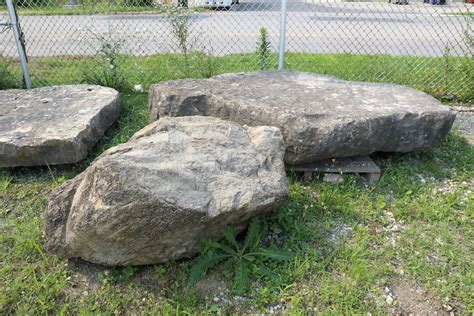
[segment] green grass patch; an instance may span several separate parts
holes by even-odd
[[[18,79],[22,76],[19,68],[12,63],[8,61],[1,58],[0,55],[0,90],[16,88],[21,86],[21,81]]]
[[[471,17],[474,16],[474,12],[455,12],[451,13],[446,13],[446,15],[455,16],[467,16]]]
[[[104,15],[127,14],[141,13],[142,14],[154,14],[167,12],[166,6],[154,5],[152,0],[127,0],[103,1],[79,0],[77,6],[70,6],[68,1],[63,0],[53,1],[31,0],[21,0],[16,3],[22,2],[22,5],[17,4],[17,11],[20,16],[40,16],[63,15],[86,15],[99,14]],[[0,0],[0,14],[7,14],[7,9],[4,0]],[[196,12],[208,11],[207,9],[199,7],[192,7],[191,9]]]
[[[208,277],[188,289],[188,281],[193,260],[182,260],[154,266],[110,268],[86,263],[80,260],[65,260],[43,252],[43,215],[49,193],[61,183],[84,170],[94,158],[111,146],[127,141],[135,132],[147,124],[147,94],[123,94],[124,108],[120,118],[95,147],[87,159],[75,165],[38,168],[20,168],[0,171],[0,251],[2,255],[0,269],[0,309],[6,314],[79,314],[174,313],[253,313],[284,309],[287,313],[353,314],[383,314],[388,312],[384,290],[402,278],[428,291],[437,304],[448,304],[461,313],[474,313],[472,286],[474,187],[474,148],[456,132],[452,132],[442,144],[431,149],[408,154],[378,155],[373,157],[384,172],[380,181],[372,187],[360,178],[346,176],[343,184],[333,185],[316,180],[307,184],[300,182],[296,175],[290,174],[290,199],[272,216],[266,217],[262,222],[262,242],[293,253],[291,261],[267,261],[272,274],[256,273],[246,293],[237,297],[232,290],[232,279],[224,266],[216,266]],[[160,59],[142,59],[163,70],[155,62]],[[235,60],[242,60],[247,56],[234,56]]]
[[[444,102],[460,102],[470,104],[474,101],[474,63],[472,57],[404,57],[384,55],[323,54],[287,53],[286,60],[288,69],[321,73],[349,80],[395,83],[407,85],[428,93]],[[146,57],[121,56],[120,70],[122,75],[131,87],[139,83],[146,89],[152,84],[165,80],[189,78],[204,78],[223,73],[246,71],[258,71],[261,67],[257,54],[233,54],[220,57],[211,57],[203,53],[192,53],[186,58],[179,54],[164,54]],[[78,83],[84,81],[84,71],[88,69],[98,69],[97,62],[94,58],[63,59],[59,58],[30,59],[31,74],[34,86],[40,86],[57,84]],[[270,69],[276,69],[276,55],[272,54],[267,57]],[[19,74],[19,64],[15,71]]]
[[[333,54],[320,55],[314,54],[289,53],[285,56],[289,69],[322,73],[335,76],[343,79],[376,82],[382,82],[404,84],[428,93],[443,101],[455,101],[472,103],[474,99],[474,60],[470,57],[455,57],[451,56],[435,57],[422,57],[375,55]]]
[[[161,12],[161,10],[152,6],[142,6],[132,5],[126,6],[122,4],[107,3],[104,2],[93,5],[80,5],[76,7],[68,7],[61,5],[48,6],[34,5],[30,7],[17,7],[17,11],[20,16],[33,16],[37,15],[39,16],[62,15],[80,15],[103,14],[110,15],[124,13],[154,13]],[[0,14],[6,14],[7,12],[6,6],[0,6]]]

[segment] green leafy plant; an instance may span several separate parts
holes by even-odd
[[[155,274],[156,277],[160,279],[165,277],[167,274],[169,270],[173,265],[173,261],[169,261],[164,263],[156,265],[154,270]]]
[[[131,279],[135,273],[137,269],[136,267],[126,266],[126,267],[111,269],[113,270],[103,272],[99,272],[98,277],[100,281],[104,284],[114,284],[120,281],[125,281]]]
[[[257,53],[259,61],[259,66],[261,70],[267,70],[270,68],[271,60],[270,56],[271,54],[271,44],[268,38],[268,32],[266,28],[261,28],[260,31],[259,41],[258,42]]]
[[[441,97],[442,100],[448,101],[452,101],[452,97],[448,95],[445,93],[451,89],[449,89],[450,85],[450,77],[452,70],[452,66],[450,60],[450,53],[451,49],[450,49],[449,45],[445,45],[443,56],[444,77],[444,83],[445,85],[444,90],[445,90],[442,96]]]
[[[184,58],[185,62],[185,73],[188,78],[190,74],[189,55],[191,49],[190,36],[190,32],[193,20],[192,17],[193,12],[192,10],[182,6],[176,7],[170,7],[166,9],[168,22],[170,23],[171,28],[171,32],[174,38],[177,42],[178,48]]]
[[[121,53],[121,50],[125,42],[125,40],[121,38],[114,38],[110,32],[103,34],[94,34],[95,39],[99,44],[99,48],[96,54],[96,62],[92,65],[82,70],[82,82],[92,84],[110,87],[122,92],[131,92],[131,85],[127,80],[122,69],[122,66],[124,62],[124,57]]]
[[[195,53],[194,55],[199,68],[199,73],[200,77],[205,78],[209,78],[216,74],[217,66],[216,61],[212,56],[212,55],[207,53],[203,50]]]
[[[229,227],[225,227],[222,232],[224,237],[223,241],[219,242],[215,242],[209,241],[201,254],[195,261],[191,269],[188,285],[192,286],[204,276],[205,276],[208,270],[221,263],[230,270],[233,275],[233,288],[237,294],[243,294],[247,289],[250,282],[250,275],[257,272],[268,275],[272,275],[271,270],[264,264],[266,259],[281,261],[289,260],[293,257],[290,252],[273,248],[262,248],[260,244],[262,233],[261,222],[257,219],[252,219],[244,241],[239,243],[236,238],[236,232]]]

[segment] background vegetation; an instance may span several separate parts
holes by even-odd
[[[380,55],[324,54],[287,53],[286,60],[288,69],[321,73],[349,80],[396,83],[408,85],[426,92],[443,101],[453,101],[473,104],[474,100],[474,64],[471,57],[411,57]],[[150,85],[163,80],[187,78],[204,78],[223,73],[245,71],[259,71],[262,67],[262,57],[266,69],[276,69],[276,54],[260,49],[254,54],[235,54],[218,57],[212,57],[202,51],[188,51],[184,54],[164,54],[147,57],[135,57],[121,54],[116,49],[114,53],[121,61],[116,66],[120,68],[121,81],[126,81],[130,87],[140,83],[145,89]],[[84,82],[84,72],[90,69],[97,69],[97,62],[111,64],[104,58],[90,58],[67,60],[57,58],[43,58],[34,60],[35,66],[41,70],[41,76],[32,75],[33,85],[37,86]],[[13,64],[9,69],[16,74],[21,72],[18,64]],[[466,76],[471,79],[467,85],[463,83]],[[100,76],[101,71],[94,71],[92,76]],[[423,67],[418,66],[423,63]]]

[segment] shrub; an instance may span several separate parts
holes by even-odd
[[[100,46],[96,55],[96,61],[91,68],[91,65],[82,70],[82,82],[92,84],[110,87],[122,92],[131,92],[131,85],[127,80],[124,75],[122,67],[124,60],[123,56],[120,52],[124,43],[124,39],[114,39],[109,32],[108,34],[95,35],[96,40],[98,41]]]
[[[258,43],[257,52],[258,57],[259,61],[259,66],[261,70],[267,70],[270,68],[271,60],[271,44],[268,38],[268,33],[267,29],[261,27],[260,31],[260,35]]]
[[[186,77],[190,77],[191,73],[189,57],[189,54],[192,50],[192,39],[190,34],[194,20],[193,19],[193,11],[185,7],[166,7],[167,18],[171,28],[171,32],[174,39],[176,40],[179,51],[183,55],[185,63],[185,73]]]

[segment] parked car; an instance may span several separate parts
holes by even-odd
[[[407,5],[409,4],[409,0],[388,0],[388,3],[398,4],[403,5]]]
[[[209,8],[211,8],[229,10],[233,4],[238,4],[240,0],[198,0],[198,6]]]
[[[186,7],[191,6],[195,6],[209,8],[228,10],[230,9],[232,5],[239,4],[241,0],[185,0],[171,0],[172,3],[177,3],[178,6]],[[169,2],[169,0],[162,0],[162,2],[166,2],[165,1]]]

